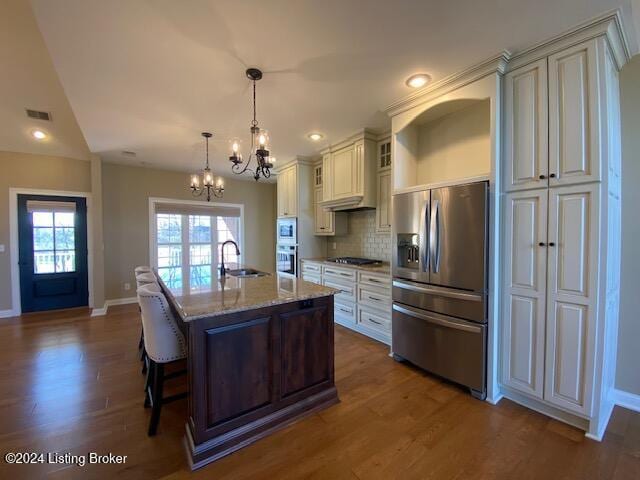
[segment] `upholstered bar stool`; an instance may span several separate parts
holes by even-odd
[[[165,366],[186,358],[186,343],[183,335],[163,293],[159,291],[152,285],[146,285],[138,289],[138,301],[141,307],[143,325],[145,333],[144,339],[145,347],[149,361],[149,380],[145,398],[145,407],[151,406],[152,412],[148,432],[148,436],[156,435],[162,404],[186,397],[187,393],[183,393],[167,397],[163,397],[164,381],[186,373],[185,369],[165,375]]]
[[[157,279],[154,273],[150,271],[141,271],[140,273],[136,272],[140,269],[145,269],[149,267],[137,267],[134,271],[136,277],[136,281],[137,289],[144,285],[157,285]],[[147,373],[148,362],[147,361],[144,344],[144,329],[141,325],[141,332],[139,340],[138,348],[140,357],[140,361],[143,363],[142,372],[143,374]]]
[[[152,272],[152,271],[151,267],[147,266],[137,266],[136,268],[135,266],[134,272],[136,276],[142,273],[147,273]]]

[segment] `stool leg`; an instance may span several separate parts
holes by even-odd
[[[147,408],[151,406],[151,390],[153,383],[154,368],[155,362],[150,361],[149,359],[150,363],[148,369],[146,373],[145,388],[144,387],[145,394],[145,398],[144,407]]]
[[[150,361],[154,371],[153,378],[153,384],[151,388],[152,394],[151,393],[152,410],[148,433],[149,436],[153,436],[157,433],[157,428],[160,416],[163,399],[164,368],[163,363],[157,363],[151,360]]]

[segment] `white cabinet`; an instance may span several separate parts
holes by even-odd
[[[505,78],[505,190],[510,191],[547,187],[548,172],[547,81],[547,58],[510,72]]]
[[[547,331],[545,400],[560,407],[587,415],[591,414],[592,384],[594,367],[595,327],[599,241],[598,226],[598,206],[599,184],[562,187],[550,190],[548,226]]]
[[[298,189],[297,166],[294,165],[279,172],[277,180],[277,213],[279,218],[284,217],[296,217],[298,214],[298,207],[297,203],[298,195]]]
[[[333,212],[323,207],[322,202],[324,197],[323,188],[323,176],[324,165],[320,164],[314,167],[314,231],[315,235],[325,236],[336,235],[342,235],[346,233],[347,229],[347,221],[346,214]]]
[[[599,129],[598,74],[597,70],[596,45],[597,40],[592,40],[548,57],[549,71],[549,164],[550,186],[565,184],[596,181],[600,180],[599,155]]]
[[[391,231],[391,197],[391,171],[388,170],[383,172],[378,173],[377,183],[377,197],[376,220],[376,233],[387,233]]]
[[[323,170],[323,207],[334,210],[376,207],[376,143],[366,131],[330,148],[328,152],[323,152],[322,166]]]
[[[513,388],[541,399],[543,394],[545,339],[547,251],[547,205],[548,189],[513,193],[506,196],[505,207],[505,226],[506,233],[504,245],[505,252],[503,317],[502,360],[503,383]]]
[[[600,114],[597,64],[598,40],[594,39],[554,54],[509,72],[505,77],[505,166],[504,185],[505,191],[512,191],[600,181]]]
[[[595,307],[598,240],[598,184],[592,184],[512,193],[506,199],[505,275],[503,341],[503,383],[512,388],[578,414],[590,414],[591,405],[595,332],[593,316]]]

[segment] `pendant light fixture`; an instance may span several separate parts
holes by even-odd
[[[191,184],[190,186],[193,196],[202,196],[206,191],[206,200],[211,201],[212,196],[219,198],[223,196],[224,192],[224,185],[222,177],[219,177],[215,180],[209,165],[209,151],[208,144],[209,140],[212,136],[212,134],[208,132],[203,132],[201,135],[205,138],[206,150],[206,165],[201,175],[197,174],[191,175]]]
[[[248,157],[245,163],[241,153],[241,142],[238,138],[230,140],[230,146],[231,154],[229,159],[232,163],[232,172],[236,174],[243,174],[247,171],[251,173],[257,182],[261,176],[265,178],[270,178],[274,159],[270,158],[269,145],[269,136],[267,131],[259,127],[256,117],[256,82],[262,78],[262,72],[256,68],[250,68],[246,70],[246,75],[253,85],[253,119],[250,125],[250,145]],[[257,163],[253,169],[249,168],[253,159]]]

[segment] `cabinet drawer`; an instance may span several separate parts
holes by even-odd
[[[357,322],[360,326],[380,332],[388,335],[391,331],[391,316],[390,312],[386,315],[378,311],[364,307],[360,307],[358,310],[358,317]]]
[[[343,322],[353,323],[355,326],[356,322],[356,305],[345,302],[338,302],[334,302],[334,316]]]
[[[391,311],[391,300],[390,291],[381,289],[376,289],[366,286],[362,286],[358,285],[358,304],[367,305],[384,310]]]
[[[356,270],[346,269],[329,266],[323,266],[323,274],[328,277],[335,279],[350,281],[356,282]]]
[[[322,268],[321,264],[317,263],[302,262],[302,272],[305,273],[305,272],[312,273],[319,275],[321,274],[321,268]]]
[[[331,278],[327,278],[326,275],[323,280],[323,284],[328,287],[334,288],[341,292],[335,295],[335,300],[338,302],[342,301],[353,302],[355,303],[356,299],[356,289],[355,284],[351,284],[344,282],[337,281]]]
[[[364,272],[359,272],[359,284],[372,286],[380,288],[386,288],[390,289],[391,285],[391,277],[383,275]]]
[[[309,282],[315,283],[322,286],[322,282],[321,277],[318,273],[318,275],[310,273],[307,273],[303,272],[302,275],[302,279]]]

